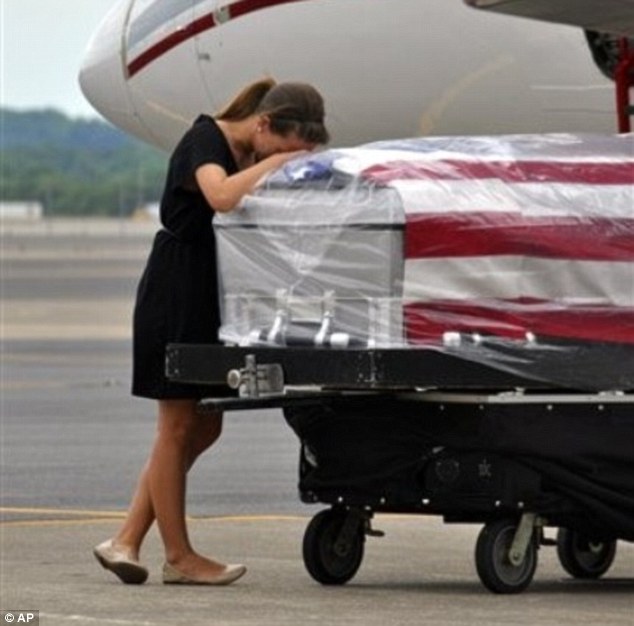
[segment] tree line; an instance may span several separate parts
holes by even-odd
[[[0,198],[4,201],[41,201],[46,216],[81,215],[127,216],[144,204],[158,201],[161,195],[168,155],[129,136],[105,122],[95,119],[73,119],[56,110],[18,111],[0,108]]]

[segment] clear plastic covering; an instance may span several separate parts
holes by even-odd
[[[267,178],[236,212],[215,216],[221,290],[222,340],[229,344],[279,346],[304,345],[325,348],[423,348],[440,350],[527,377],[573,386],[634,389],[634,136],[560,135],[453,137],[411,139],[315,153],[291,162]]]

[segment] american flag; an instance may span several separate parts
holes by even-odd
[[[448,332],[469,333],[514,339],[540,337],[634,344],[634,136],[552,135],[458,138],[436,138],[372,144],[364,147],[327,153],[332,170],[339,176],[394,188],[400,195],[405,213],[403,308],[407,340],[412,344],[432,344]],[[323,161],[319,173],[324,176]]]

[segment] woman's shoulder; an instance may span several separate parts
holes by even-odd
[[[189,128],[182,137],[177,146],[175,152],[177,153],[183,150],[187,151],[199,146],[215,147],[224,146],[224,135],[213,117],[207,114],[200,114],[193,122]]]
[[[224,134],[214,118],[210,115],[206,114],[200,114],[194,121],[184,138],[186,143],[197,145],[202,144],[209,148],[213,145],[216,150],[223,152],[229,148]]]
[[[194,121],[177,146],[172,157],[174,161],[184,161],[188,170],[208,162],[217,163],[229,171],[235,169],[235,164],[229,146],[223,133],[213,117],[207,114],[200,114]]]
[[[201,113],[194,119],[193,126],[200,125],[211,125],[217,128],[217,124],[214,118],[210,115],[205,113]]]
[[[200,113],[195,119],[193,123],[191,128],[194,129],[200,128],[203,129],[212,130],[217,132],[221,132],[219,127],[215,119],[210,114]]]

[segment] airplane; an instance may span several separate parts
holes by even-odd
[[[82,90],[95,109],[115,125],[153,145],[170,150],[199,113],[217,111],[245,84],[266,75],[282,80],[298,80],[314,84],[324,94],[333,145],[352,145],[380,139],[428,135],[500,134],[534,132],[616,132],[613,76],[619,60],[619,39],[634,34],[634,0],[410,0],[122,0],[107,14],[89,45],[78,76]],[[555,24],[488,13],[503,12],[563,23]]]

